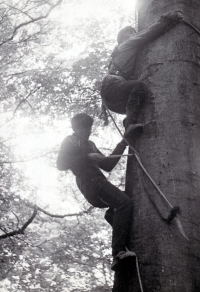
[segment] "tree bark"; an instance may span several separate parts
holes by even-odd
[[[195,292],[200,291],[200,47],[199,43],[200,37],[193,29],[181,22],[174,28],[144,48],[140,55],[137,67],[138,71],[138,78],[146,83],[152,92],[152,96],[146,100],[138,121],[145,124],[144,130],[142,134],[134,145],[145,167],[172,205],[180,207],[181,211],[180,219],[184,230],[189,240],[188,242],[180,233],[175,220],[168,224],[161,217],[167,218],[170,212],[170,208],[152,185],[134,158],[129,158],[127,169],[127,179],[126,192],[133,193],[134,207],[132,235],[132,247],[139,258],[141,278],[145,292],[161,291],[166,292]],[[182,10],[185,18],[195,26],[200,28],[200,2],[196,0],[184,0],[180,1],[170,0],[139,0],[139,31],[156,22],[160,15],[178,10]],[[126,291],[140,292],[140,287],[133,276],[127,283],[127,288],[115,290],[119,292]]]

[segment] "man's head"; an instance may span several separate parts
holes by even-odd
[[[117,36],[117,40],[119,46],[122,43],[124,43],[122,42],[136,33],[136,30],[131,26],[127,26],[125,27],[119,31],[118,35]]]
[[[93,123],[93,118],[88,115],[84,113],[78,113],[80,114],[76,114],[71,120],[71,122],[72,128],[77,135],[82,139],[84,140],[88,140],[89,136],[90,136]]]

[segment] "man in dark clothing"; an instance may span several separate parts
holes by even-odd
[[[115,166],[117,164],[127,145],[125,141],[123,140],[118,144],[110,156],[106,157],[101,153],[93,142],[88,139],[90,135],[93,122],[93,118],[83,112],[74,116],[71,121],[73,132],[73,134],[65,138],[61,145],[57,160],[57,168],[62,171],[71,170],[76,177],[76,182],[79,189],[86,199],[92,206],[100,208],[108,208],[109,212],[107,215],[113,215],[113,220],[109,220],[113,227],[112,252],[114,259],[112,266],[113,271],[115,269],[119,259],[134,255],[131,252],[126,250],[127,243],[129,234],[129,230],[131,222],[132,206],[131,199],[123,192],[108,181],[100,169],[110,172]],[[135,129],[141,126],[137,124],[124,133],[127,140],[129,133],[133,134]],[[119,155],[119,157],[112,157],[112,155]]]
[[[134,28],[130,26],[123,28],[118,34],[117,38],[118,44],[113,51],[111,55],[112,59],[110,63],[108,73],[104,78],[102,82],[101,93],[102,100],[111,111],[121,114],[126,114],[125,124],[125,128],[129,125],[137,122],[137,117],[143,101],[150,94],[145,83],[134,80],[135,69],[135,65],[138,54],[143,48],[144,46],[172,28],[182,20],[182,13],[179,11],[161,16],[157,22],[148,28],[140,32],[136,33]]]

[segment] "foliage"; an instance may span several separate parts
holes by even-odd
[[[1,77],[0,82],[1,118],[0,163],[1,171],[0,196],[1,206],[0,237],[16,230],[16,235],[1,239],[0,251],[0,288],[4,291],[80,291],[108,291],[111,285],[112,275],[110,271],[110,255],[111,229],[103,219],[103,210],[91,210],[77,189],[72,175],[59,173],[54,166],[59,146],[65,134],[69,133],[69,118],[76,112],[84,111],[96,117],[93,139],[106,155],[121,137],[110,136],[111,126],[104,128],[103,123],[99,118],[101,111],[101,102],[99,92],[101,81],[106,71],[110,55],[118,29],[133,20],[130,16],[125,17],[119,1],[95,1],[100,10],[93,15],[89,12],[84,14],[82,8],[86,4],[91,4],[91,1],[72,1],[41,0],[37,1],[25,0],[20,1],[10,0],[0,2],[0,21],[1,25],[0,50]],[[124,187],[124,178],[125,160],[116,169],[110,178],[115,184]],[[40,206],[34,219],[23,232],[19,232],[32,216],[34,203]],[[111,17],[101,15],[103,5],[109,12]],[[78,215],[56,218],[51,214],[65,215],[74,214]]]

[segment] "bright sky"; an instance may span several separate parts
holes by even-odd
[[[15,120],[1,128],[1,135],[4,140],[8,138],[8,144],[16,156],[17,160],[28,160],[33,157],[37,157],[41,152],[46,153],[52,148],[57,146],[57,151],[61,142],[66,135],[72,132],[67,130],[68,125],[66,121],[57,121],[54,127],[48,127],[48,122],[45,117],[39,117],[40,125],[42,130],[40,134],[37,133],[37,129],[34,134],[32,123],[28,117],[26,118],[15,118]],[[69,198],[64,204],[60,197],[60,186],[62,182],[58,180],[59,172],[54,165],[49,165],[48,161],[44,158],[39,159],[35,159],[22,163],[24,162],[17,163],[25,173],[29,184],[29,190],[25,193],[24,191],[24,196],[41,206],[49,205],[49,211],[53,213],[71,213],[80,211],[79,206],[75,206]],[[60,24],[67,25],[72,25],[78,18],[87,21],[87,17],[95,18],[100,21],[104,18],[112,18],[112,16],[115,12],[117,4],[120,4],[120,10],[124,12],[124,16],[133,15],[135,4],[135,0],[108,0],[105,6],[105,1],[99,0],[85,0],[74,10],[75,3],[63,5],[65,1],[63,1],[62,10],[56,10],[52,13],[51,17],[59,20]],[[119,138],[113,134],[112,138],[109,133],[104,133],[109,130],[108,129],[102,130],[102,138],[96,139],[97,146],[101,146],[101,142],[104,134],[109,140],[113,139],[113,143],[116,143]],[[0,288],[1,292],[7,292],[6,284],[9,287],[10,282],[5,279]],[[71,52],[77,55],[85,48],[76,45]],[[65,182],[66,184],[71,182],[71,177],[66,175]],[[10,133],[14,133],[15,137],[10,137]],[[4,117],[2,117],[1,124],[3,124]]]
[[[83,0],[85,1],[80,1],[78,5],[75,5],[73,1],[67,3],[63,2],[61,9],[56,9],[51,13],[50,17],[60,23],[58,24],[64,27],[72,27],[73,30],[74,24],[80,23],[79,24],[87,22],[88,20],[95,19],[103,22],[105,18],[106,20],[116,18],[118,15],[118,11],[120,11],[120,16],[124,16],[126,18],[135,16],[136,2],[138,0]],[[82,42],[80,43],[74,43],[73,47],[69,49],[64,50],[62,53],[65,58],[68,59],[72,57],[76,58],[80,54],[84,51],[87,44]],[[45,48],[48,50],[55,50],[56,43],[54,43],[51,48]],[[73,39],[75,35],[66,35],[66,39]],[[117,35],[109,36],[115,39]],[[128,23],[124,25],[135,25]],[[79,35],[81,32],[79,29]]]
[[[39,117],[43,130],[41,134],[35,134],[31,132],[30,122],[28,118],[23,118],[17,121],[15,128],[16,138],[12,139],[12,142],[14,146],[13,150],[19,159],[25,160],[29,157],[35,157],[40,151],[47,152],[55,145],[55,141],[60,143],[66,134],[66,127],[67,129],[66,121],[60,122],[56,125],[57,130],[47,126],[48,123],[45,118]],[[134,15],[135,4],[135,0],[111,0],[107,1],[97,0],[86,0],[77,6],[73,3],[65,3],[63,0],[62,9],[57,9],[51,13],[51,17],[57,20],[62,25],[66,25],[73,26],[73,23],[84,20],[85,22],[88,18],[94,18],[102,22],[104,18],[112,18],[112,15],[116,14],[116,7],[120,7],[123,12],[125,17],[129,15]],[[21,164],[26,173],[32,188],[30,192],[32,200],[36,200],[40,204],[49,204],[53,206],[59,206],[58,187],[59,186],[58,177],[59,173],[55,167],[48,165],[44,158],[33,160],[29,162]],[[73,48],[72,53],[78,55],[83,48],[79,46]],[[62,202],[61,203],[63,208],[66,207],[69,212],[73,211],[68,207],[72,205],[69,201],[65,207]],[[66,182],[67,180],[67,174],[66,176]]]
[[[73,25],[76,20],[79,19],[94,18],[98,20],[105,18],[110,18],[116,13],[116,9],[120,8],[120,12],[121,10],[125,16],[134,14],[136,3],[137,0],[110,0],[106,1],[100,0],[86,0],[75,6],[73,2],[64,4],[62,7],[62,12],[58,11],[59,10],[53,12],[51,17],[55,17],[55,18],[59,17],[59,21],[69,25]]]

